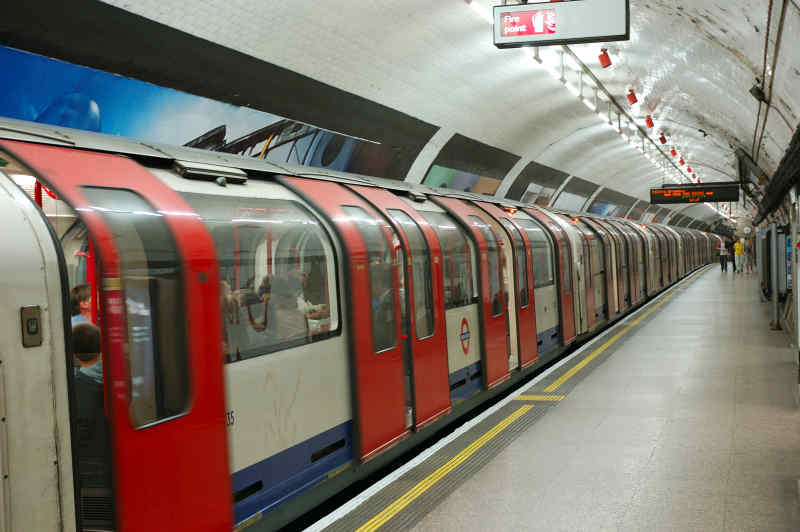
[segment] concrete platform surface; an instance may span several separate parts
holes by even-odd
[[[722,274],[717,266],[703,273],[617,343],[610,356],[591,368],[565,397],[417,521],[414,531],[540,530],[545,531],[614,531],[707,530],[800,531],[800,502],[797,497],[800,475],[800,413],[797,407],[797,355],[784,332],[769,331],[768,304],[760,304],[754,275]]]

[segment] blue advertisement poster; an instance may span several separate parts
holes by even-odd
[[[4,75],[4,94],[0,101],[0,116],[121,136],[144,141],[188,146],[261,158],[276,162],[292,163],[377,176],[384,176],[392,157],[391,150],[377,143],[329,131],[257,110],[232,105],[144,82],[10,48],[0,46],[0,66]]]

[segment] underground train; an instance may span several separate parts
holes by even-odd
[[[548,209],[497,198],[324,170],[277,164],[251,157],[137,142],[104,135],[6,119],[0,121],[0,218],[1,222],[0,349],[2,496],[2,530],[218,530],[276,528],[409,450],[448,424],[598,332],[715,257],[720,238],[696,230]],[[88,284],[90,319],[101,329],[103,408],[108,425],[109,483],[84,471],[76,415],[70,289]],[[60,208],[56,216],[40,208],[43,197]],[[22,184],[36,181],[33,197]]]

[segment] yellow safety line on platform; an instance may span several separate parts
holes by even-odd
[[[668,301],[697,278],[701,274],[708,270],[708,267],[694,274],[683,286],[677,288],[671,293],[666,296],[619,332],[613,336],[598,348],[583,359],[546,388],[544,392],[551,393],[555,391],[568,380],[572,377],[637,325],[643,320]]]
[[[534,405],[524,405],[496,425],[416,485],[359,528],[356,532],[363,532],[374,531],[391,519],[412,502],[423,494],[445,476],[470,457],[493,438],[534,407]]]
[[[520,395],[515,397],[514,396],[514,400],[526,401],[560,401],[564,399],[565,395]]]

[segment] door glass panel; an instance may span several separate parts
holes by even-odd
[[[473,250],[464,232],[452,218],[446,214],[435,212],[421,212],[422,216],[430,223],[437,235],[442,250],[443,264],[443,276],[445,308],[449,309],[469,305],[475,302],[476,292],[473,279]]]
[[[411,256],[411,275],[413,280],[414,312],[417,339],[421,339],[432,335],[434,327],[432,287],[432,278],[430,264],[430,251],[426,239],[414,220],[403,211],[391,209],[387,211],[392,218],[403,230],[409,243],[409,252]]]
[[[389,228],[384,222],[370,215],[363,208],[352,206],[342,206],[343,210],[357,226],[367,246],[372,312],[373,346],[375,352],[380,352],[394,347],[396,341],[395,334],[395,316],[393,275],[394,271],[394,251],[390,245],[386,232]]]
[[[520,308],[526,308],[529,303],[527,269],[527,262],[524,242],[519,231],[513,223],[506,219],[501,219],[502,223],[511,236],[513,242],[516,278],[516,286]]]
[[[129,413],[134,426],[139,427],[183,413],[188,407],[190,397],[186,332],[182,317],[185,311],[181,260],[171,233],[161,214],[136,194],[127,190],[91,187],[84,187],[82,191],[92,206],[103,218],[113,233],[121,264],[122,284],[126,311],[130,397]]]
[[[593,287],[593,277],[591,274],[591,259],[589,247],[585,241],[583,245],[584,263],[584,274],[588,287]]]
[[[600,241],[596,239],[591,240],[592,256],[594,270],[596,274],[603,272],[605,267],[604,260],[604,252],[603,247]]]
[[[502,272],[500,266],[500,256],[498,242],[493,231],[482,219],[477,216],[470,216],[473,225],[479,229],[483,235],[486,241],[490,296],[491,300],[492,316],[498,316],[503,314],[505,305],[504,295],[502,289]]]
[[[533,271],[535,288],[551,285],[554,281],[553,253],[552,252],[551,242],[545,233],[543,229],[530,220],[526,219],[517,219],[516,221],[526,233],[532,245],[533,259]]]
[[[255,198],[223,198],[205,194],[183,193],[183,197],[201,217],[213,239],[220,271],[220,291],[223,328],[223,353],[228,364],[328,338],[339,330],[335,253],[328,233],[311,211],[296,201]]]

